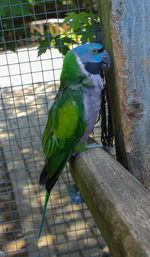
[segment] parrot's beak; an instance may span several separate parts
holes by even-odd
[[[101,59],[102,57],[102,61],[100,63],[100,70],[106,68],[106,67],[110,68],[111,62],[111,60],[109,55],[107,51],[105,50],[104,49]]]

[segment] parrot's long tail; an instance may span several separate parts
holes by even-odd
[[[67,162],[71,155],[71,151],[70,153],[67,154],[69,155],[66,155],[63,161],[59,167],[59,168],[51,178],[49,178],[47,174],[48,174],[47,169],[47,165],[45,165],[40,176],[39,183],[41,184],[45,184],[46,188],[46,192],[45,199],[44,207],[41,221],[40,228],[39,232],[38,239],[39,240],[41,232],[43,225],[44,218],[46,210],[47,204],[50,194],[51,191],[53,187],[57,181],[61,172],[65,166]]]
[[[47,204],[49,199],[50,193],[52,189],[59,177],[57,174],[56,172],[52,178],[48,178],[46,182],[46,186],[45,201],[43,210],[42,217],[40,227],[38,238],[38,240],[39,240],[43,225],[43,223],[45,215]],[[44,166],[43,172],[44,172],[46,168]]]
[[[44,207],[41,221],[40,228],[39,232],[38,239],[39,240],[43,225],[43,223],[45,215],[47,205],[49,198],[50,194],[46,189],[45,200]]]

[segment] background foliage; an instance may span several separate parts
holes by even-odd
[[[44,9],[51,14],[47,15],[47,19],[52,18],[58,18],[53,10],[56,10],[55,3],[54,1],[30,0],[0,0],[0,19],[1,23],[0,38],[0,50],[7,50],[16,51],[18,47],[24,45],[28,45],[32,44],[32,38],[33,34],[31,34],[29,24],[30,21],[45,19],[44,13]],[[68,23],[68,31],[65,35],[61,33],[53,36],[47,28],[49,27],[45,25],[43,35],[37,32],[33,35],[36,36],[39,51],[38,52],[38,56],[39,56],[51,47],[57,48],[64,56],[70,48],[72,44],[86,43],[95,41],[95,37],[93,34],[93,27],[97,20],[97,16],[94,12],[90,13],[85,11],[78,13],[77,9],[74,11],[66,14],[66,5],[69,4],[72,9],[77,8],[78,3],[76,0],[69,1],[65,0],[63,1],[59,0],[57,3],[57,8],[62,11],[59,14],[59,18],[64,18],[64,23]],[[80,2],[80,7],[84,8],[88,4],[86,0]],[[93,4],[94,7],[94,1]]]

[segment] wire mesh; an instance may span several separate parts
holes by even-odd
[[[109,251],[85,203],[76,205],[72,203],[68,193],[67,186],[74,183],[68,171],[68,166],[66,168],[52,191],[48,205],[43,229],[40,241],[38,243],[37,239],[44,201],[45,191],[43,187],[39,187],[38,183],[39,175],[44,163],[44,158],[41,138],[46,122],[48,110],[48,105],[54,98],[57,92],[59,85],[59,79],[64,55],[57,50],[63,50],[65,45],[61,36],[55,44],[52,41],[52,36],[60,36],[68,34],[71,41],[69,41],[70,47],[73,43],[75,38],[85,36],[81,18],[81,12],[85,12],[91,15],[93,11],[92,6],[95,2],[83,1],[72,1],[45,0],[41,1],[19,0],[8,0],[4,2],[0,1],[1,6],[0,17],[1,27],[0,36],[0,141],[0,245],[1,255],[6,256],[72,256],[70,257],[79,256],[110,256]],[[79,15],[80,30],[74,32],[70,24],[72,21],[69,15],[73,12]],[[98,123],[94,130],[94,136],[100,141],[100,129]],[[90,28],[90,37],[94,36],[94,30],[92,25]],[[64,18],[67,13],[68,20],[67,27]],[[42,49],[43,54],[39,54]],[[49,44],[49,50],[46,50]]]

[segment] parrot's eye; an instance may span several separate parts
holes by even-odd
[[[92,53],[96,55],[99,54],[99,49],[94,49],[93,48]]]
[[[102,49],[97,49],[97,48],[92,50],[92,53],[96,55],[100,54],[98,53],[103,53],[104,49],[104,47],[100,48]]]

